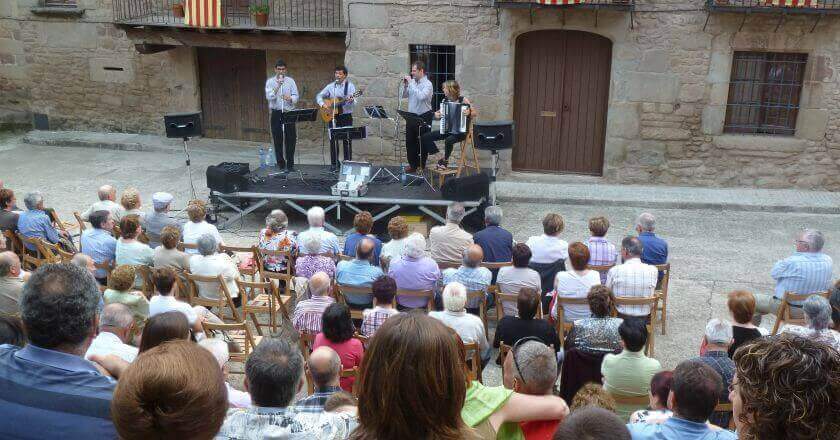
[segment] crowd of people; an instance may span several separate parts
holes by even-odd
[[[604,216],[589,219],[590,238],[570,243],[563,238],[564,218],[555,212],[544,216],[542,234],[518,243],[503,226],[503,212],[497,205],[485,209],[485,228],[471,235],[460,225],[467,212],[458,202],[448,206],[445,225],[432,228],[428,237],[410,231],[403,216],[390,218],[387,237],[372,235],[373,217],[366,211],[354,216],[354,232],[341,241],[325,228],[325,211],[316,205],[307,212],[308,229],[293,232],[282,209],[270,211],[249,255],[229,252],[200,200],[188,202],[186,220],[171,214],[172,194],[154,193],[151,211],[144,213],[138,191],[126,188],[118,204],[113,186],[99,187],[98,200],[78,216],[85,227],[76,241],[58,225],[40,193],[27,194],[20,210],[13,191],[0,185],[0,246],[0,407],[4,408],[2,438],[177,438],[259,439],[267,438],[380,439],[415,438],[446,439],[837,439],[840,429],[840,282],[832,284],[832,259],[822,252],[824,236],[808,228],[796,234],[794,254],[777,262],[770,273],[777,286],[771,295],[738,290],[728,293],[729,320],[713,318],[697,334],[698,353],[667,371],[649,352],[652,306],[615,304],[618,297],[648,298],[659,294],[669,256],[667,242],[655,233],[656,217],[646,212],[637,217],[635,235],[623,237],[617,245],[606,238],[610,225]],[[268,272],[288,274],[279,287],[293,293],[286,330],[265,336],[245,357],[241,386],[230,374],[231,353],[242,350],[230,333],[205,331],[208,323],[223,323],[223,310],[190,304],[179,288],[186,273],[220,278],[221,282],[196,282],[194,295],[214,300],[226,295],[237,309],[248,297],[240,281]],[[776,313],[789,292],[808,296],[789,304],[789,321],[771,336],[760,323],[763,316]],[[65,249],[69,257],[22,268],[21,256],[38,256],[38,240]],[[502,385],[484,385],[481,369],[494,360],[502,369]],[[486,310],[498,317],[496,328],[488,326]],[[577,304],[563,305],[563,298],[579,299]]]

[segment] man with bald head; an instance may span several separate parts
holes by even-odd
[[[91,214],[97,211],[106,211],[110,212],[116,222],[119,222],[125,209],[120,204],[116,202],[116,189],[112,186],[106,184],[99,187],[98,194],[99,201],[94,203],[86,210],[81,215],[83,220],[88,221]]]
[[[295,406],[305,412],[320,412],[324,410],[324,404],[331,395],[342,390],[340,386],[340,374],[342,367],[340,357],[332,348],[325,346],[321,346],[314,350],[311,354],[305,368],[309,374],[307,379],[312,381],[316,391],[311,395],[298,401]]]
[[[336,301],[333,297],[329,296],[329,291],[331,283],[330,277],[324,272],[316,272],[309,280],[308,288],[310,293],[310,298],[299,302],[295,308],[292,320],[293,327],[299,332],[304,333],[308,333],[314,335],[321,332],[322,324],[322,316],[327,307]]]
[[[99,325],[99,333],[93,340],[84,357],[89,360],[93,355],[115,355],[129,363],[133,362],[138,353],[138,349],[128,344],[133,338],[135,326],[132,312],[126,305],[119,303],[112,303],[105,306],[100,316]]]
[[[645,298],[652,297],[657,283],[658,273],[656,266],[643,263],[641,259],[644,247],[643,242],[636,237],[628,236],[621,241],[621,255],[623,263],[610,269],[607,275],[606,286],[610,288],[616,297],[641,297]],[[619,318],[636,317],[648,317],[650,313],[650,306],[644,305],[622,305],[617,307]]]
[[[379,266],[373,265],[376,243],[371,239],[366,237],[358,241],[355,250],[355,259],[348,261],[343,261],[339,262],[336,268],[336,282],[340,285],[358,287],[370,287],[376,279],[384,274]],[[371,295],[345,294],[345,299],[351,308],[363,310],[372,307],[372,300]]]
[[[0,313],[17,315],[19,312],[19,304],[24,284],[24,281],[21,276],[21,264],[17,255],[9,251],[0,253]]]
[[[457,269],[452,268],[444,270],[442,276],[442,284],[446,285],[453,282],[458,282],[464,285],[468,291],[483,291],[487,296],[487,290],[491,283],[492,277],[490,270],[480,265],[484,257],[483,248],[479,245],[471,244],[463,251],[462,260],[462,265]],[[477,314],[480,301],[477,297],[467,302],[467,311],[474,314]]]

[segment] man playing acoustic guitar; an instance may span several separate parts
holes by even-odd
[[[327,122],[331,121],[330,128],[344,127],[353,125],[352,113],[355,107],[356,99],[362,92],[357,92],[355,85],[347,79],[348,70],[344,65],[335,67],[335,81],[328,84],[316,97],[317,102],[321,107],[322,118]],[[331,171],[335,171],[339,169],[338,152],[338,139],[330,139]],[[352,140],[342,140],[343,146],[343,161],[352,160]]]

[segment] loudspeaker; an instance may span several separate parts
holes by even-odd
[[[500,150],[512,148],[514,133],[514,121],[493,121],[491,122],[477,122],[473,125],[475,149],[483,150]]]
[[[169,138],[183,138],[199,136],[203,135],[200,112],[188,112],[186,113],[173,113],[164,115],[164,122],[166,130],[166,136]]]
[[[224,162],[214,166],[209,166],[206,171],[207,186],[210,190],[226,194],[238,192],[247,188],[247,180],[245,176],[250,172],[249,163],[240,163]]]
[[[444,199],[454,201],[476,201],[483,197],[489,198],[489,191],[490,177],[486,174],[480,173],[478,174],[457,178],[451,178],[445,181],[441,189],[441,194]]]

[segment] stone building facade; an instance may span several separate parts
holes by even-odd
[[[588,157],[596,174],[611,182],[840,190],[840,17],[829,14],[819,19],[811,14],[735,13],[710,10],[702,0],[639,0],[628,9],[554,8],[500,8],[491,0],[430,0],[418,3],[401,0],[343,0],[341,8],[344,31],[228,32],[129,26],[115,23],[113,2],[130,0],[77,0],[83,16],[42,15],[40,0],[14,0],[0,4],[0,108],[48,116],[49,128],[162,133],[162,113],[201,109],[203,96],[198,47],[264,50],[266,76],[277,57],[285,58],[301,87],[302,99],[311,103],[316,92],[331,78],[334,65],[344,62],[364,94],[365,103],[397,108],[397,80],[409,70],[411,45],[454,46],[454,66],[447,67],[479,110],[479,120],[516,120],[517,130],[531,126],[522,111],[526,85],[533,100],[548,99],[564,81],[530,81],[517,70],[529,33],[552,30],[549,52],[568,35],[599,42],[608,56],[602,87],[606,92],[603,109],[593,104],[595,94],[573,105],[587,105],[591,120],[576,120],[579,137],[562,141],[567,149],[585,141],[597,153]],[[802,54],[799,96],[784,100],[797,108],[789,131],[781,134],[733,132],[726,110],[732,103],[733,58],[740,53]],[[536,144],[502,155],[502,167],[508,169],[552,150],[553,129],[543,127]],[[373,160],[391,160],[392,126],[385,125],[386,154],[381,157],[377,125],[372,125],[370,141],[358,144],[355,152]],[[315,124],[303,130],[301,144],[320,149],[322,127]],[[569,103],[560,98],[561,109],[544,108],[536,118],[563,118]],[[569,171],[556,159],[546,173]],[[568,67],[586,61],[586,54],[566,59]],[[152,48],[153,53],[139,53],[137,44]],[[604,121],[602,130],[590,128],[600,117]],[[555,55],[534,53],[531,60]],[[565,121],[561,131],[572,130]]]

